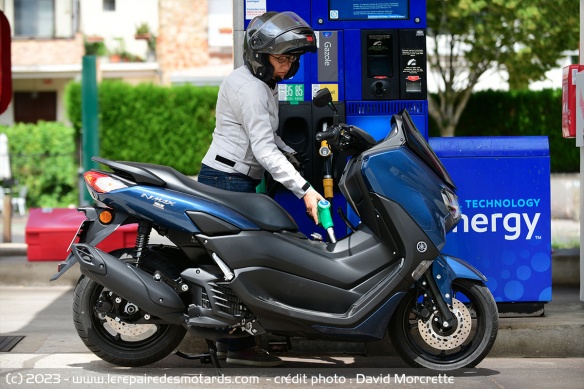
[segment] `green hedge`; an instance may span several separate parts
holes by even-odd
[[[211,142],[215,121],[215,106],[219,87],[176,86],[170,87],[158,86],[150,84],[129,85],[118,81],[105,81],[100,84],[98,88],[100,156],[109,159],[145,162],[170,166],[187,175],[194,175],[198,173],[201,162]],[[81,113],[81,87],[79,83],[73,83],[67,86],[66,97],[67,115],[78,132],[82,126]]]
[[[133,86],[119,82],[104,82],[99,85],[100,123],[100,156],[118,160],[139,161],[171,166],[185,174],[196,175],[210,143],[215,122],[215,106],[218,88],[189,86],[167,87],[144,84]],[[29,188],[27,206],[32,207],[64,207],[78,204],[78,145],[81,126],[81,85],[73,82],[67,86],[66,97],[67,114],[74,128],[55,122],[41,122],[37,124],[17,124],[11,127],[0,126],[0,131],[8,134],[12,171],[16,180]],[[550,138],[551,172],[579,172],[579,151],[573,139],[562,139],[561,124],[561,90],[499,92],[489,91],[473,93],[456,131],[456,136],[522,136],[545,135]],[[430,136],[439,136],[435,123],[430,119]]]
[[[12,172],[13,178],[18,182],[18,186],[26,185],[28,187],[27,202],[27,207],[66,207],[71,205],[76,206],[78,202],[76,147],[74,140],[74,129],[57,122],[40,122],[36,124],[25,124],[21,123],[10,127],[0,126],[0,133],[6,133],[9,141],[9,148]]]
[[[456,130],[456,136],[536,136],[543,135],[549,137],[551,170],[555,173],[570,173],[579,171],[579,150],[575,145],[575,139],[563,139],[561,129],[562,119],[561,104],[562,94],[561,89],[546,89],[548,90],[534,91],[525,90],[517,91],[482,91],[473,93],[462,115]],[[440,136],[434,121],[430,119],[429,128],[430,136]]]
[[[186,174],[193,175],[198,173],[201,161],[210,143],[215,120],[214,113],[218,87],[164,87],[145,84],[133,86],[119,82],[104,82],[99,86],[101,156],[106,158],[147,162],[171,166]],[[17,124],[11,127],[0,126],[0,131],[8,135],[13,175],[20,184],[29,187],[27,206],[32,207],[64,207],[78,204],[77,162],[79,133],[82,126],[81,113],[81,87],[79,83],[72,83],[66,88],[66,103],[68,115],[75,129],[56,122],[41,122],[37,124]],[[552,172],[579,172],[579,151],[573,139],[563,139],[561,133],[561,90],[501,92],[495,91],[476,92],[471,98],[457,128],[456,136],[521,136],[544,135],[549,136]],[[437,128],[430,118],[430,136],[439,136]]]
[[[112,81],[101,83],[99,88],[101,156],[106,158],[147,162],[171,166],[186,174],[193,175],[198,173],[200,162],[210,143],[215,120],[214,113],[218,88],[188,86],[168,87],[145,84],[135,86]],[[473,94],[462,116],[456,131],[456,136],[524,136],[545,135],[550,138],[551,172],[579,172],[579,152],[573,139],[563,139],[561,132],[561,89],[549,89],[540,91],[481,91]],[[79,83],[71,83],[67,90],[67,110],[70,120],[77,129],[81,128],[81,88]],[[440,136],[435,123],[430,119],[430,136]]]

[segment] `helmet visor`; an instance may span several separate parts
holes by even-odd
[[[289,31],[295,30],[298,32],[305,30],[309,33],[313,33],[311,27],[299,16],[295,13],[290,11],[276,14],[262,25],[252,36],[251,45],[253,50],[260,50],[268,46],[275,39]]]

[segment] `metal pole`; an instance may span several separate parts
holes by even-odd
[[[582,188],[584,188],[584,147],[580,147],[580,300],[584,302],[584,244],[582,244],[582,233],[584,230],[584,196],[582,196]],[[582,1],[580,4],[580,8],[582,8]]]
[[[582,243],[582,234],[584,231],[584,196],[582,196],[582,188],[584,188],[584,147],[580,147],[580,300],[584,302],[584,246]],[[584,64],[584,59],[582,56],[582,50],[584,43],[584,20],[581,15],[584,15],[584,1],[580,1],[580,65]]]
[[[82,63],[82,156],[82,162],[83,172],[99,166],[91,160],[92,157],[99,155],[99,137],[98,130],[99,126],[98,117],[98,99],[97,76],[97,60],[96,56],[84,56]],[[79,196],[85,201],[80,205],[85,205],[91,203],[92,199],[88,191],[85,189],[83,196]],[[82,188],[86,188],[83,184]]]
[[[4,226],[3,231],[3,243],[12,243],[12,229],[11,231],[12,223],[12,215],[11,192],[5,193],[3,203],[3,222]],[[0,191],[5,189],[0,187]]]
[[[237,0],[233,0],[233,37],[234,41],[233,50],[234,68],[238,68],[244,64],[243,57],[243,45],[245,33],[244,16],[244,5],[242,1]]]

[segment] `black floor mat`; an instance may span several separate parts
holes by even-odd
[[[25,336],[0,336],[0,352],[8,352],[12,350],[24,337]]]

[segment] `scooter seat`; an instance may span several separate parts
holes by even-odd
[[[112,161],[100,158],[94,156],[93,160],[108,166],[116,172],[122,172],[126,175],[130,175],[135,183],[163,187],[180,192],[192,195],[227,206],[243,216],[265,231],[298,231],[298,226],[292,217],[281,205],[265,194],[234,192],[220,189],[200,183],[179,172],[173,168],[167,166],[135,162]]]

